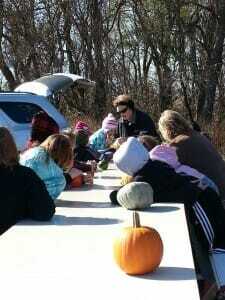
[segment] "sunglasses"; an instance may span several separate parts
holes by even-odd
[[[124,113],[129,109],[127,107],[122,110],[118,112],[119,114]]]

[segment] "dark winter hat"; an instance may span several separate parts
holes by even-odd
[[[31,126],[31,141],[37,141],[40,143],[41,143],[48,137],[53,134],[55,134],[59,133],[59,127],[55,120],[46,113],[44,111],[40,111],[33,116]]]
[[[75,146],[76,148],[80,146],[86,146],[88,144],[89,138],[88,132],[85,130],[79,130],[74,132],[75,138]]]
[[[87,131],[88,135],[91,135],[91,131],[87,123],[86,123],[82,121],[78,121],[78,122],[74,124],[74,131],[78,131],[82,130]]]

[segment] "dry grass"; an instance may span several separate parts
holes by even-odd
[[[67,120],[68,120],[71,127],[75,127],[74,126],[78,121],[82,121],[86,123],[89,127],[92,132],[96,131],[97,129],[101,127],[101,123],[97,122],[94,117],[91,113],[87,114],[79,113],[75,111],[76,112],[70,112],[72,111],[65,113]]]
[[[215,146],[222,156],[225,157],[225,122],[217,123],[219,122],[215,122],[210,125],[206,125],[203,127],[205,132],[209,134],[211,141]]]
[[[217,123],[219,122],[215,122],[210,125],[206,124],[206,125],[201,124],[201,127],[204,132],[209,136],[211,141],[224,158],[225,156],[225,122]],[[96,131],[97,129],[101,127],[101,123],[97,122],[92,114],[81,114],[74,112],[70,112],[66,114],[67,119],[68,119],[71,126],[72,126],[78,121],[82,121],[88,124],[92,132]],[[155,114],[154,113],[153,117],[156,122],[155,123],[157,126],[157,118]]]
[[[92,105],[86,98],[85,101],[80,100],[80,108],[84,108],[83,106],[85,102],[85,104],[87,113],[81,112],[82,109],[78,110],[76,105],[77,103],[73,97],[71,101],[61,101],[60,110],[66,117],[69,122],[70,126],[74,126],[77,121],[81,121],[86,122],[89,126],[92,132],[96,131],[97,129],[101,127],[101,118],[98,122],[95,118],[95,113],[91,109]],[[206,132],[212,142],[220,153],[225,157],[225,121],[214,121],[212,124],[199,124],[202,130],[202,131]],[[161,113],[160,112],[159,102],[157,98],[152,92],[150,97],[144,97],[139,101],[135,101],[136,105],[142,110],[148,112],[149,114],[155,122],[156,126]],[[189,119],[188,115],[181,98],[180,98],[168,109],[173,109],[181,113],[185,118]],[[108,113],[113,111],[113,108],[111,104],[111,100],[107,101],[106,114],[102,118],[103,119]],[[220,116],[220,120],[222,119],[222,113],[221,109],[214,115]],[[134,94],[134,100],[138,100],[137,99]],[[151,99],[151,101],[148,100]]]

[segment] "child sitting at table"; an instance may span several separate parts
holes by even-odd
[[[102,127],[92,134],[89,139],[89,143],[91,148],[97,151],[103,151],[110,147],[114,139],[114,135],[115,135],[118,124],[117,120],[115,118],[112,114],[113,113],[109,113],[104,119],[102,123]]]
[[[74,156],[75,160],[82,161],[82,162],[93,161],[93,160],[97,162],[100,160],[100,156],[101,154],[94,150],[90,148],[89,143],[89,136],[87,131],[82,129],[80,130],[76,130],[74,133],[75,139]]]
[[[195,182],[201,189],[205,189],[206,187],[210,187],[214,190],[219,194],[219,192],[218,188],[214,182],[209,178],[205,175],[195,169],[190,167],[191,166],[184,165],[180,163],[177,156],[175,147],[173,147],[167,144],[162,144],[158,145],[158,143],[155,137],[152,137],[147,135],[143,135],[138,138],[139,140],[145,147],[149,152],[150,157],[153,161],[156,160],[166,163],[175,170],[176,173],[181,174],[188,175],[192,177],[193,177],[193,182]]]
[[[33,116],[31,123],[31,133],[30,138],[27,144],[27,149],[40,145],[44,140],[50,136],[50,135],[59,133],[59,127],[55,120],[51,117],[45,112],[44,111],[40,111]]]
[[[76,132],[82,130],[86,131],[88,135],[89,138],[92,133],[88,124],[82,121],[78,121],[76,122],[75,123],[73,128],[73,132]]]
[[[0,234],[1,234],[14,224],[23,219],[33,219],[39,221],[48,221],[54,214],[55,210],[55,206],[54,202],[50,196],[43,181],[38,177],[34,171],[29,168],[20,165],[18,152],[12,136],[7,128],[0,127],[0,167],[1,189]]]
[[[63,172],[70,168],[73,160],[73,156],[71,144],[69,138],[62,134],[55,134],[50,136],[42,143],[39,146],[29,149],[20,155],[20,163],[25,166],[29,167],[34,170],[39,177],[43,180],[49,193],[51,197],[55,200],[64,189],[66,185],[66,180]]]
[[[89,184],[93,184],[94,173],[95,173],[97,167],[97,163],[96,162],[92,160],[92,161],[83,162],[79,161],[74,158],[73,161],[73,165],[74,175],[77,173],[79,177],[83,176],[83,180],[82,184],[86,183]],[[62,132],[62,133],[67,136],[70,140],[73,151],[74,151],[75,145],[75,134],[74,134],[72,129],[67,129]],[[75,185],[70,183],[75,180],[72,180],[71,175],[71,170],[70,173],[65,173],[65,174],[67,181],[68,187],[73,186]]]
[[[219,193],[218,188],[212,180],[203,174],[192,168],[186,165],[182,165],[178,160],[176,153],[176,149],[166,144],[162,144],[158,145],[158,140],[154,137],[147,135],[142,135],[137,138],[145,147],[149,152],[150,157],[153,161],[156,160],[161,161],[167,164],[174,169],[176,173],[186,175],[193,177],[193,182],[197,184],[201,189],[205,189],[206,187],[210,187]],[[129,175],[124,175],[120,184],[124,185],[132,180]]]
[[[95,160],[91,160],[86,162],[79,161],[76,159],[74,159],[73,163],[73,167],[78,169],[84,172],[92,172],[94,176],[94,172],[96,171],[97,164]],[[62,133],[69,137],[72,147],[74,153],[75,143],[75,136],[74,132],[72,128],[69,128],[64,130],[63,129]]]

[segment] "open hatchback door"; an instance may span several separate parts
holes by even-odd
[[[44,76],[32,81],[23,83],[16,88],[15,91],[18,92],[27,92],[46,97],[50,97],[54,95],[59,91],[63,91],[74,85],[74,87],[79,87],[77,88],[86,90],[87,89],[95,86],[95,82],[84,78],[81,76],[69,73],[55,73],[53,74]]]

